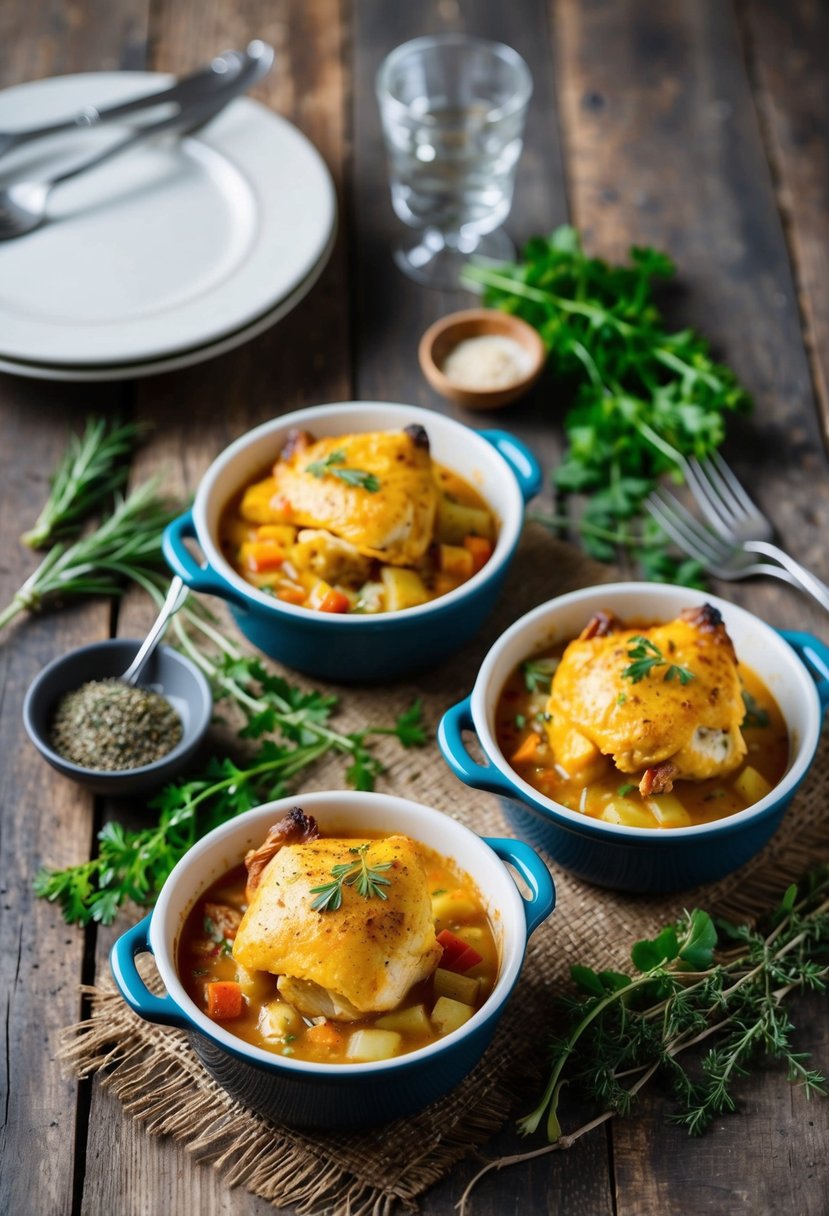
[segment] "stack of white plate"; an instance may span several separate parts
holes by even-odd
[[[240,99],[196,134],[148,143],[54,190],[47,225],[23,237],[0,243],[0,370],[41,379],[87,381],[144,376],[193,364],[238,346],[284,317],[310,289],[330,256],[336,228],[336,198],[330,176],[316,149],[290,124],[252,100]],[[152,73],[117,72],[69,76],[30,83],[0,92],[0,130],[14,130],[62,119],[85,106],[111,104],[169,84],[170,77]],[[115,123],[25,145],[0,159],[0,182],[42,177],[89,157],[125,135],[125,127]]]

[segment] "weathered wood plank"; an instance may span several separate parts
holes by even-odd
[[[783,7],[772,0],[753,0],[742,8],[745,48],[753,78],[771,160],[777,174],[778,201],[787,223],[787,232],[807,337],[817,401],[821,413],[825,439],[829,442],[829,294],[825,288],[829,277],[829,98],[827,94],[825,53],[829,42],[829,8],[812,0],[794,0]]]
[[[208,464],[231,439],[268,418],[291,409],[349,396],[347,309],[345,305],[345,247],[342,229],[331,262],[305,302],[278,326],[233,353],[185,371],[141,382],[136,387],[136,416],[152,425],[152,435],[135,465],[136,480],[158,471],[173,494],[192,494]],[[320,0],[300,7],[287,0],[272,4],[257,0],[231,7],[217,0],[208,5],[194,2],[162,5],[154,28],[154,67],[179,72],[225,46],[242,46],[253,36],[269,40],[277,48],[277,67],[255,92],[258,99],[296,123],[323,154],[339,187],[345,158],[343,34],[337,0]],[[92,1216],[114,1211],[129,1216],[154,1216],[160,1212],[198,1211],[203,1216],[227,1216],[231,1212],[261,1216],[276,1211],[270,1204],[241,1190],[230,1192],[219,1174],[194,1162],[180,1145],[150,1136],[127,1116],[112,1096],[94,1087],[82,1211]],[[144,596],[130,597],[119,615],[118,632],[123,636],[141,636],[154,613]],[[96,973],[105,973],[110,945],[124,925],[99,932],[96,948]],[[108,814],[138,824],[147,818],[140,808],[108,807]]]
[[[474,413],[446,402],[432,391],[418,369],[417,348],[421,334],[434,320],[456,309],[474,306],[477,298],[464,291],[441,292],[412,283],[392,263],[392,248],[406,230],[392,211],[374,83],[381,60],[397,45],[426,32],[461,32],[505,42],[520,52],[529,64],[534,80],[524,151],[519,165],[514,208],[504,227],[519,244],[535,233],[548,231],[566,219],[566,203],[547,15],[542,4],[517,5],[469,0],[446,4],[435,0],[415,6],[383,4],[381,0],[360,0],[355,7],[354,66],[354,168],[350,204],[354,247],[353,307],[356,345],[355,386],[359,397],[416,403],[447,412],[476,428],[502,426],[531,441],[547,470],[560,451],[552,386],[544,379],[524,401],[494,414]]]
[[[55,1213],[71,1211],[76,1133],[78,1086],[62,1078],[54,1056],[56,1031],[78,1017],[85,935],[64,925],[56,909],[32,898],[31,881],[40,863],[61,867],[88,858],[93,832],[93,799],[46,768],[24,738],[19,718],[27,686],[46,663],[67,649],[109,634],[109,606],[97,602],[11,625],[0,640],[0,748],[4,757],[2,792],[3,835],[0,844],[3,938],[0,974],[5,1009],[4,1098],[0,1210],[12,1213]],[[19,533],[35,518],[48,490],[48,479],[71,430],[81,430],[87,412],[107,413],[125,404],[121,388],[70,388],[1,376],[0,381],[0,548],[0,596],[4,605],[38,561],[18,543]],[[53,3],[9,4],[0,10],[0,86],[56,73],[93,69],[128,62],[144,28],[144,0],[118,0],[99,14]]]
[[[768,1066],[737,1085],[738,1110],[717,1120],[705,1136],[691,1139],[683,1128],[670,1122],[671,1102],[661,1094],[649,1095],[637,1117],[621,1120],[614,1125],[614,1158],[619,1216],[656,1212],[663,1216],[720,1216],[724,1213],[746,1212],[754,1216],[772,1216],[776,1213],[796,1213],[800,1216],[824,1216],[826,1209],[826,1149],[828,1124],[825,1099],[807,1100],[802,1090],[787,1084],[781,1066]],[[791,1011],[797,1047],[810,1052],[816,1065],[825,1069],[829,1054],[829,1025],[824,996],[813,994],[795,1001]]]
[[[631,244],[651,243],[668,251],[678,262],[681,291],[669,295],[666,309],[678,327],[690,322],[706,333],[756,397],[755,417],[734,426],[728,455],[740,475],[779,526],[784,542],[825,578],[828,568],[821,533],[829,520],[829,499],[787,254],[730,5],[675,2],[657,7],[637,1],[561,0],[554,7],[572,208],[590,249],[616,258]],[[788,1142],[792,1173],[773,1167],[781,1139],[778,1128],[803,1127],[812,1118],[824,1138],[829,1115],[821,1103],[792,1119],[789,1091],[778,1075],[745,1084],[745,1104],[758,1118],[727,1121],[717,1134],[690,1144],[682,1131],[665,1124],[666,1106],[657,1098],[645,1098],[641,1113],[613,1127],[617,1212],[687,1213],[690,1192],[694,1211],[820,1211],[826,1196],[812,1166],[818,1141],[811,1129]],[[756,583],[720,589],[775,624],[804,626],[826,636],[826,617],[788,588]],[[822,1033],[814,1026],[819,1010],[805,1005],[803,1042],[820,1052]],[[808,477],[809,495],[791,491]]]
[[[624,255],[629,245],[651,243],[670,252],[679,266],[678,286],[668,296],[667,313],[678,328],[689,322],[710,337],[714,349],[733,366],[757,402],[754,419],[732,423],[727,455],[738,474],[778,526],[784,545],[825,579],[829,568],[822,536],[829,525],[829,483],[819,437],[788,256],[747,78],[743,71],[733,9],[716,1],[675,0],[657,8],[640,0],[561,2],[555,5],[573,215],[590,249],[614,257]],[[793,589],[755,584],[729,585],[726,596],[761,611],[774,625],[808,627],[826,636],[826,615]],[[809,477],[810,495],[792,495],[791,486]]]

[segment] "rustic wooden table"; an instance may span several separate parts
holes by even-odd
[[[0,575],[4,603],[32,566],[16,538],[36,512],[67,436],[90,413],[119,413],[155,424],[138,472],[162,467],[172,490],[192,489],[209,461],[231,439],[263,419],[302,405],[353,397],[407,401],[444,409],[418,374],[416,343],[426,324],[466,300],[413,287],[392,266],[388,249],[398,228],[389,204],[373,89],[374,70],[387,50],[417,33],[461,29],[507,41],[529,60],[536,85],[510,230],[518,240],[570,218],[595,252],[621,256],[630,243],[652,243],[672,253],[681,269],[670,315],[705,330],[756,397],[756,416],[736,429],[728,456],[778,523],[784,543],[826,580],[829,576],[829,493],[821,434],[829,409],[829,159],[829,105],[825,65],[829,10],[817,0],[549,0],[426,0],[409,5],[370,0],[6,0],[0,6],[0,84],[99,68],[186,70],[218,49],[261,35],[277,47],[278,68],[257,94],[306,133],[325,156],[339,187],[342,224],[337,248],[320,284],[289,318],[243,349],[192,370],[129,383],[78,387],[0,376]],[[103,972],[112,931],[66,929],[54,908],[33,900],[29,883],[38,863],[65,864],[86,858],[102,821],[124,810],[88,797],[47,770],[23,739],[19,713],[26,686],[48,660],[83,641],[142,630],[147,609],[92,602],[15,626],[0,643],[2,792],[3,996],[7,1012],[1,1209],[16,1216],[267,1213],[267,1203],[227,1187],[179,1149],[144,1134],[96,1084],[63,1080],[54,1059],[55,1033],[79,1014],[78,986]],[[826,1213],[829,1103],[806,1101],[778,1072],[762,1072],[742,1085],[740,1110],[699,1141],[667,1122],[667,1104],[657,1092],[646,1096],[633,1116],[581,1140],[576,1147],[489,1179],[477,1196],[474,1211],[645,1214]],[[789,588],[754,583],[724,590],[776,625],[809,628],[829,639],[829,620]],[[556,384],[544,383],[508,420],[551,468],[561,445]],[[816,996],[796,1003],[797,1042],[827,1067],[829,1046],[825,1003]],[[425,1213],[448,1214],[474,1167],[466,1162],[425,1198]],[[515,1140],[504,1131],[492,1151],[509,1151]]]

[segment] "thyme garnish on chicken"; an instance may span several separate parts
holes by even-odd
[[[375,475],[364,470],[344,466],[347,458],[344,450],[338,449],[327,455],[324,459],[311,462],[306,466],[305,471],[320,479],[328,475],[335,477],[351,486],[365,489],[368,493],[376,493],[380,488],[380,482]]]
[[[335,865],[331,868],[332,882],[311,888],[311,893],[318,895],[311,905],[312,910],[321,911],[337,911],[342,905],[344,886],[354,886],[361,897],[368,899],[376,897],[384,901],[388,898],[382,888],[390,885],[390,879],[383,877],[383,872],[391,868],[391,861],[369,866],[366,855],[370,847],[368,843],[348,849],[350,854],[356,855],[355,860]]]
[[[660,648],[651,640],[641,635],[636,635],[628,639],[628,657],[631,661],[622,673],[623,678],[628,679],[634,684],[645,678],[657,667],[668,666],[662,677],[667,683],[677,677],[681,685],[685,685],[695,678],[693,672],[683,666],[669,663]]]

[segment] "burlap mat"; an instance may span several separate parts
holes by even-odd
[[[60,1054],[76,1077],[102,1070],[103,1081],[120,1097],[126,1110],[153,1134],[171,1134],[194,1156],[221,1169],[229,1185],[239,1184],[279,1206],[295,1207],[300,1213],[388,1214],[400,1205],[413,1207],[416,1197],[446,1173],[454,1163],[502,1126],[519,1096],[523,1112],[533,1103],[543,1082],[536,1030],[550,1025],[552,1000],[568,983],[569,967],[574,961],[598,968],[627,968],[630,945],[696,903],[734,918],[761,912],[788,883],[829,855],[826,832],[829,743],[824,737],[814,765],[778,833],[762,853],[736,873],[714,885],[673,897],[637,898],[591,887],[553,867],[559,896],[555,914],[534,934],[520,983],[493,1044],[478,1068],[455,1092],[419,1115],[364,1135],[306,1134],[268,1123],[231,1100],[208,1076],[184,1044],[184,1033],[144,1023],[130,1012],[108,983],[89,990],[90,1014],[80,1025],[65,1030]],[[610,572],[533,525],[526,532],[496,615],[479,638],[449,662],[416,682],[375,689],[343,690],[343,711],[337,723],[347,730],[390,721],[417,696],[423,697],[428,726],[434,729],[443,711],[472,688],[480,660],[496,637],[521,614],[554,595],[610,578]],[[468,790],[448,771],[435,746],[406,752],[392,739],[377,746],[388,768],[378,787],[441,808],[482,834],[509,835],[495,798]],[[316,771],[303,789],[341,787],[343,766],[334,761]],[[525,1027],[536,1027],[531,1043]]]

